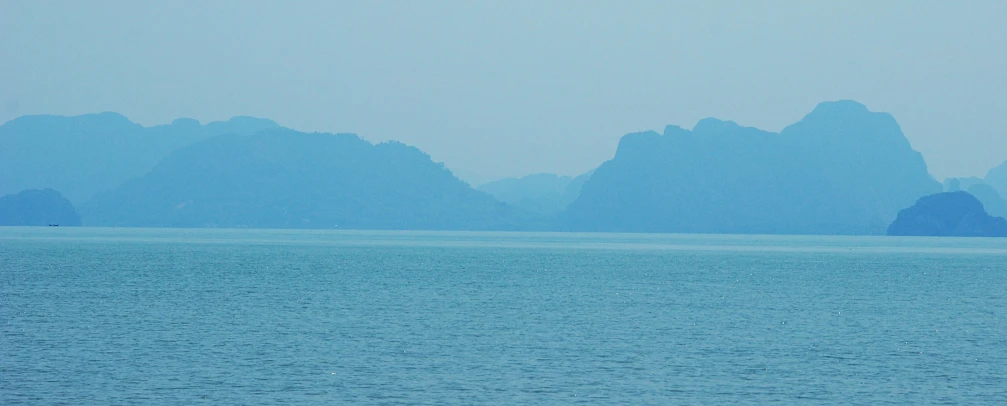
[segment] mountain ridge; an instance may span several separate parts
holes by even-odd
[[[620,140],[614,158],[602,164],[584,187],[581,196],[559,215],[562,228],[574,231],[811,234],[882,234],[897,212],[921,196],[940,191],[940,186],[928,173],[922,155],[913,149],[891,114],[870,112],[864,105],[851,101],[823,102],[800,121],[774,133],[715,119],[702,119],[691,131],[669,124],[662,135],[652,131],[629,133]]]
[[[82,207],[86,225],[110,226],[180,227],[325,228],[373,229],[514,230],[526,228],[538,219],[468,186],[418,148],[394,141],[372,144],[353,134],[304,133],[287,129],[271,129],[248,135],[220,135],[180,149],[170,154],[146,175],[98,196]]]
[[[331,218],[307,216],[297,219],[266,210],[273,219],[260,225],[268,227],[307,227],[300,220],[327,222],[340,210],[340,227],[353,223],[344,215],[372,204],[388,205],[394,189],[417,191],[404,178],[450,195],[462,221],[451,222],[447,212],[432,209],[434,195],[420,195],[410,202],[424,208],[397,207],[395,211],[417,216],[415,221],[385,213],[380,216],[398,220],[383,223],[372,216],[357,226],[374,228],[523,229],[581,231],[815,234],[883,234],[895,215],[918,198],[942,190],[893,117],[852,101],[822,102],[800,120],[776,133],[715,118],[700,119],[691,130],[668,124],[661,133],[652,130],[623,135],[612,157],[589,175],[576,178],[530,176],[470,187],[416,147],[394,142],[371,144],[355,135],[299,132],[282,127],[271,120],[237,116],[227,121],[206,123],[182,117],[162,126],[143,127],[114,112],[77,116],[24,116],[0,126],[0,159],[28,149],[26,156],[0,161],[0,190],[29,185],[66,187],[81,204],[85,224],[121,225],[157,223],[150,216],[126,221],[128,205],[116,204],[131,201],[140,206],[158,207],[168,221],[159,226],[191,226],[220,225],[206,215],[227,216],[221,204],[207,206],[211,193],[196,199],[180,199],[182,195],[164,195],[164,201],[143,201],[157,190],[179,192],[181,186],[204,187],[199,193],[213,192],[198,173],[206,169],[225,185],[240,184],[249,190],[226,197],[239,206],[274,192],[247,179],[273,179],[272,187],[297,198],[269,203],[273,206],[306,209],[305,200],[328,199],[337,194],[330,179],[314,179],[329,188],[320,196],[292,191],[290,185],[311,188],[298,177],[317,177],[320,170],[348,174],[343,185],[362,194],[329,201],[340,209],[310,208]],[[364,156],[375,161],[362,163],[370,172],[337,165],[303,145],[294,153],[276,134],[301,140],[323,135],[328,153],[349,162]],[[52,156],[17,143],[40,133],[45,141],[70,140]],[[217,165],[229,162],[250,173],[245,180]],[[200,220],[176,217],[175,206],[191,213],[203,209]],[[60,162],[60,157],[72,162],[78,152],[88,156],[79,160],[103,165],[71,165]],[[248,138],[270,145],[268,150],[247,145]],[[254,226],[230,218],[226,226]],[[386,181],[387,185],[366,189],[360,185]],[[114,147],[110,153],[94,152],[104,146]],[[346,156],[342,150],[355,151],[361,156]],[[287,175],[285,183],[269,177]],[[97,201],[119,209],[102,209]],[[988,200],[994,195],[976,190]],[[326,143],[337,138],[338,148]],[[409,177],[422,173],[430,178]],[[428,170],[439,165],[438,174]]]
[[[24,189],[52,188],[58,190],[71,201],[80,204],[100,192],[117,186],[126,180],[141,176],[149,170],[162,158],[175,149],[215,135],[230,133],[246,134],[268,128],[280,127],[271,120],[239,116],[226,121],[211,122],[204,125],[193,119],[176,119],[170,124],[144,127],[117,113],[105,112],[72,116],[42,115],[21,116],[0,125],[0,194],[14,193]]]

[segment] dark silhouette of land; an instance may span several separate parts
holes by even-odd
[[[994,214],[1007,214],[1007,206],[998,187],[1007,188],[1007,166],[992,169],[986,179],[951,179],[943,187],[930,176],[922,156],[911,147],[894,118],[851,101],[823,102],[799,122],[776,134],[716,119],[703,119],[691,130],[669,125],[663,132],[630,133],[621,139],[613,159],[577,178],[543,174],[500,180],[472,188],[417,148],[394,142],[372,144],[350,134],[307,134],[280,127],[273,121],[244,117],[204,125],[184,118],[162,126],[142,127],[113,112],[70,117],[26,115],[0,126],[0,192],[50,188],[62,191],[80,210],[84,225],[104,226],[498,230],[814,234],[884,234],[899,211],[944,188],[967,189]]]
[[[35,189],[30,189],[13,194],[0,197],[0,226],[81,226],[81,219],[73,205],[57,191],[50,189],[39,190]]]
[[[12,120],[0,126],[0,194],[15,193],[23,189],[40,188],[52,188],[58,190],[75,204],[81,204],[99,192],[119,186],[127,180],[142,176],[173,150],[216,135],[227,134],[251,134],[278,125],[272,121],[248,117],[237,117],[225,122],[215,122],[203,125],[192,119],[178,119],[170,124],[151,127],[143,127],[116,113],[102,113],[69,117],[44,115],[26,116]]]
[[[1001,217],[995,217],[988,214],[979,199],[964,191],[939,193],[921,198],[913,206],[899,212],[898,216],[888,229],[888,235],[895,236],[944,236],[967,237],[1007,237],[1007,220]]]
[[[968,188],[967,192],[977,198],[983,205],[985,209],[990,215],[998,217],[1003,217],[1007,218],[1007,203],[993,187],[984,183],[976,184]]]
[[[81,207],[87,226],[303,228],[494,230],[516,230],[542,226],[535,216],[474,190],[416,148],[395,142],[374,145],[351,134],[307,134],[285,129],[265,130],[252,136],[232,135],[217,136],[180,149],[170,154],[146,175],[100,195]]]
[[[1007,218],[1007,200],[1003,199],[1001,193],[984,179],[976,177],[969,177],[965,178],[947,178],[943,183],[945,192],[966,191],[981,201],[987,212],[994,216]],[[995,180],[996,175],[991,179]]]
[[[484,184],[477,187],[478,190],[488,193],[499,200],[535,213],[550,215],[555,215],[563,210],[580,195],[581,188],[594,171],[590,171],[577,177],[563,176],[545,173],[530,175],[519,178],[508,178]]]
[[[864,105],[850,101],[822,103],[802,120],[777,134],[714,119],[701,120],[691,131],[670,125],[663,133],[649,132],[626,135],[620,142],[615,158],[601,165],[583,188],[581,195],[560,216],[561,226],[568,230],[591,231],[721,233],[848,234],[882,234],[898,212],[922,196],[941,191],[941,187],[929,174],[922,156],[913,149],[890,114],[870,112]]]

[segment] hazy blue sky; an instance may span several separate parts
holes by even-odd
[[[611,157],[620,135],[672,123],[690,127],[699,119],[712,116],[775,131],[801,118],[822,100],[855,99],[875,110],[894,113],[914,147],[923,153],[934,176],[981,175],[1007,158],[1007,1],[694,1],[688,2],[482,1],[371,2],[323,1],[0,1],[0,122],[28,113],[75,114],[116,110],[145,125],[165,123],[180,116],[214,121],[236,115],[266,116],[294,129],[357,133],[372,141],[395,139],[420,147],[467,179],[475,181],[545,171],[576,175]]]

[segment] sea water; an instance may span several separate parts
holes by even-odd
[[[1007,239],[506,233],[0,228],[0,404],[272,404],[884,404],[1007,404]]]

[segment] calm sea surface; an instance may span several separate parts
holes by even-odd
[[[824,404],[1007,404],[1007,240],[915,238],[496,233],[0,228],[0,404],[255,404],[274,403],[297,404]]]

